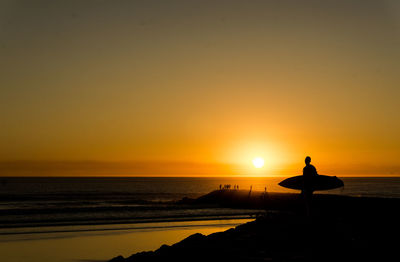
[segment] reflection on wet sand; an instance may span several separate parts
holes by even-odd
[[[0,235],[0,252],[5,261],[12,262],[28,261],[35,262],[105,261],[117,254],[122,254],[126,256],[139,251],[152,250],[159,248],[163,244],[172,244],[192,234],[199,232],[206,235],[231,228],[239,224],[248,222],[250,219],[235,219],[233,220],[193,221],[179,222],[152,223],[138,224],[70,227],[71,228],[64,227],[64,232],[42,233],[34,233],[24,234],[20,228],[20,234],[6,235]],[[37,231],[42,230],[42,232],[50,228],[36,228]]]

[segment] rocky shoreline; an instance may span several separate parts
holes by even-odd
[[[160,261],[203,261],[207,260],[260,261],[341,261],[345,260],[362,261],[389,259],[397,257],[397,239],[400,232],[398,208],[400,207],[400,199],[370,198],[317,194],[313,200],[313,212],[311,218],[305,215],[301,197],[297,194],[270,193],[228,190],[218,190],[196,199],[186,199],[182,200],[185,204],[190,203],[194,205],[213,204],[220,206],[236,208],[256,208],[266,211],[254,221],[236,227],[236,228],[206,236],[199,234],[195,234],[171,246],[164,245],[155,251],[141,252],[126,258],[119,256],[114,258],[109,262]]]

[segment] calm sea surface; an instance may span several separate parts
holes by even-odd
[[[265,186],[269,192],[297,192],[280,187],[278,183],[284,178],[176,178],[42,178],[0,178],[0,228],[10,227],[86,224],[121,223],[137,223],[153,221],[169,221],[203,219],[242,218],[255,211],[223,208],[197,207],[174,204],[174,201],[187,197],[194,198],[217,189],[224,184],[238,185],[240,189],[250,189],[264,191]],[[345,184],[345,188],[328,191],[326,193],[356,196],[391,197],[400,198],[400,178],[342,178]]]

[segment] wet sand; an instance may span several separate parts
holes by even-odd
[[[42,227],[11,229],[1,230],[0,239],[0,253],[2,257],[1,261],[14,262],[73,262],[106,261],[117,253],[128,257],[133,252],[137,252],[145,250],[153,250],[159,247],[163,244],[172,244],[193,234],[199,232],[206,235],[216,232],[224,231],[243,223],[249,221],[249,219],[230,219],[228,220],[188,221],[180,222],[141,223],[129,224],[97,225],[54,227]]]
[[[225,190],[211,192],[211,193],[197,199],[185,199],[181,202],[197,205],[212,204],[222,206],[256,208],[266,210],[265,214],[258,217],[256,221],[247,223],[226,231],[209,235],[195,234],[171,246],[165,244],[155,251],[137,253],[127,258],[120,256],[110,260],[115,262],[150,261],[204,261],[208,260],[235,261],[379,261],[392,260],[398,257],[397,250],[397,239],[400,234],[400,215],[398,211],[400,204],[400,199],[353,197],[330,195],[315,195],[313,201],[313,211],[311,216],[306,215],[303,201],[299,194],[284,194],[280,193],[268,194],[257,192]]]

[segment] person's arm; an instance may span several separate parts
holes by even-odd
[[[318,175],[316,168],[313,166],[315,176],[316,175]]]

